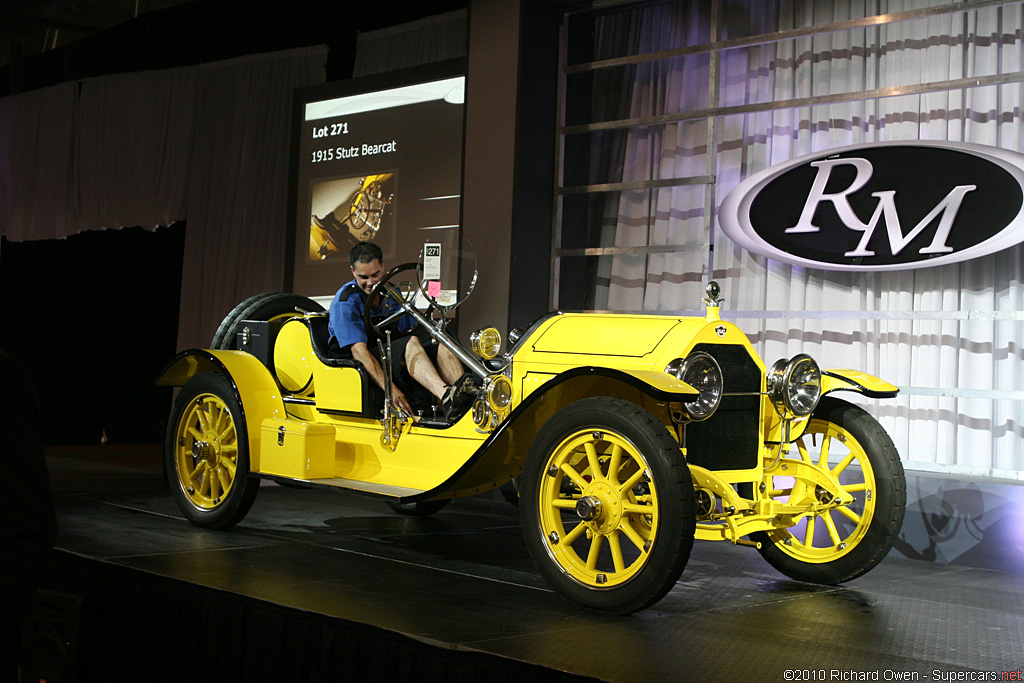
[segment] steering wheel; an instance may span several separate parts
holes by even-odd
[[[399,274],[409,270],[415,270],[419,267],[417,263],[412,262],[400,265],[388,271],[375,285],[368,296],[364,314],[364,328],[380,339],[386,338],[386,328],[408,314],[401,304],[409,301],[416,289],[408,294],[403,293],[399,288],[389,283]],[[408,330],[401,332],[392,329],[392,339],[400,338],[412,333],[418,324],[414,319],[415,324]],[[373,315],[373,309],[384,310],[382,315]],[[371,302],[378,301],[377,306],[371,306]]]

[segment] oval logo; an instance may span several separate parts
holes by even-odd
[[[1002,250],[1024,241],[1024,154],[987,146],[951,142],[899,141],[850,146],[801,157],[757,173],[731,191],[720,206],[719,221],[726,234],[743,248],[776,260],[821,269],[877,271],[931,267],[975,258]]]

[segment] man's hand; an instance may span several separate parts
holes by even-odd
[[[392,384],[392,397],[395,407],[403,411],[408,415],[413,415],[413,411],[412,408],[404,394],[393,382]]]
[[[353,357],[363,365],[373,379],[381,388],[385,388],[386,375],[376,359],[371,355],[365,343],[360,342],[352,345]],[[410,404],[402,391],[392,382],[392,399],[394,406],[411,416],[414,413]]]

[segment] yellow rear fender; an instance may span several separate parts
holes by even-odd
[[[285,407],[278,385],[266,367],[253,355],[239,351],[192,349],[180,353],[158,376],[156,384],[162,386],[183,386],[195,376],[204,372],[219,372],[231,382],[243,413],[239,420],[245,425],[248,436],[251,469],[255,472],[260,471],[259,464],[261,425],[265,418],[286,419]]]
[[[822,369],[822,395],[837,391],[853,391],[874,399],[894,398],[899,391],[898,387],[870,374],[854,370],[842,368]]]
[[[642,405],[668,425],[670,419],[665,403],[679,401],[698,394],[697,390],[667,373],[652,371],[624,371],[601,367],[579,367],[555,376],[528,395],[490,435],[468,461],[445,482],[431,490],[400,501],[415,502],[447,497],[460,497],[477,494],[500,486],[521,472],[528,451],[541,427],[562,408],[578,400],[591,396],[609,396],[626,399]]]

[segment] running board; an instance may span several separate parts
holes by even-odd
[[[349,490],[381,498],[405,498],[422,494],[424,490],[389,485],[343,478],[305,480],[266,474],[258,473],[253,475],[277,483],[297,485],[312,488]]]

